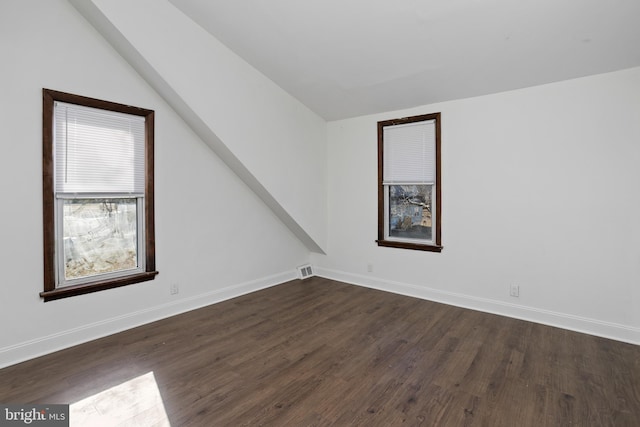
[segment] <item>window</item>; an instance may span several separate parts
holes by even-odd
[[[47,301],[155,279],[154,200],[153,176],[154,111],[43,89],[43,214],[44,236],[44,290],[40,295]]]
[[[378,245],[383,246],[439,252],[442,250],[441,241],[441,182],[440,113],[430,114],[378,122]]]

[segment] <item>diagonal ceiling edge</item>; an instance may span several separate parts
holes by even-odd
[[[155,37],[148,34],[149,30],[161,31],[157,24],[150,21],[149,10],[157,11],[164,8],[165,16],[180,21],[184,25],[187,18],[165,0],[108,1],[94,0],[68,0],[80,13],[178,114],[193,130],[274,213],[310,251],[324,254],[326,235],[325,199],[309,188],[321,187],[319,193],[324,194],[326,163],[324,148],[326,125],[323,119],[304,107],[265,77],[256,79],[254,73],[260,74],[238,57],[232,65],[240,68],[249,85],[253,85],[250,96],[263,95],[269,97],[275,90],[274,103],[283,103],[287,116],[275,116],[281,123],[274,123],[274,114],[266,113],[262,122],[259,110],[250,111],[236,100],[236,108],[229,108],[229,100],[203,95],[205,104],[192,103],[194,93],[189,93],[189,86],[205,85],[214,76],[195,83],[193,74],[185,74],[181,81],[158,65],[154,50],[161,49],[163,55],[171,56],[171,49],[158,40],[157,44],[144,44]],[[305,168],[315,173],[304,176],[292,176],[292,170],[287,165],[290,159],[278,152],[278,145],[284,136],[263,134],[262,140],[243,141],[247,144],[273,144],[274,155],[265,160],[252,156],[251,147],[231,146],[214,130],[230,115],[244,114],[243,122],[261,128],[297,127],[294,121],[308,124],[296,135],[283,135],[293,143],[306,144],[305,138],[313,140],[308,144],[296,148],[296,161],[304,163],[306,157],[316,168]],[[140,28],[140,32],[146,32],[147,39],[136,38],[127,32],[126,19],[135,20],[136,24],[149,23],[153,24],[144,29]],[[227,117],[220,117],[217,122],[206,107],[217,102],[223,104],[217,111],[226,110]],[[260,176],[265,169],[278,176],[267,184]],[[286,188],[278,190],[275,186],[278,181],[297,185],[301,190]],[[176,48],[181,49],[180,33],[175,32],[170,36],[176,39]],[[194,27],[188,36],[201,36],[195,23],[191,23]],[[317,218],[304,215],[309,210],[309,205],[315,210]],[[204,46],[218,42],[207,34],[210,39],[202,42]],[[225,67],[225,57],[215,65]],[[261,161],[271,163],[267,165],[255,164]],[[289,193],[294,193],[296,197],[286,198]],[[202,50],[193,54],[208,54]],[[276,164],[280,157],[282,164]],[[321,151],[320,156],[313,151]],[[205,91],[204,87],[195,89]],[[122,9],[128,13],[121,14]]]

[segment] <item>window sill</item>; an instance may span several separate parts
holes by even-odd
[[[141,282],[153,280],[158,273],[156,270],[151,272],[140,273],[119,278],[93,282],[79,285],[68,286],[59,288],[49,291],[44,291],[39,294],[44,300],[46,302],[63,298],[85,294],[119,287]]]
[[[432,252],[441,252],[444,247],[437,245],[428,245],[405,242],[392,241],[386,240],[376,240],[378,246],[399,248],[404,249],[418,250]]]

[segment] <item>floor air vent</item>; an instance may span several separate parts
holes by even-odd
[[[297,267],[298,270],[298,275],[299,279],[305,279],[313,276],[313,272],[312,268],[310,264],[305,265]]]

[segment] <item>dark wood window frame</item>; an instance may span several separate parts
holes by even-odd
[[[441,208],[442,204],[441,191],[442,184],[441,177],[441,132],[440,113],[435,113],[381,121],[377,123],[378,135],[378,238],[375,242],[380,246],[436,252],[441,252],[443,248],[441,240]],[[435,238],[433,244],[418,243],[385,239],[385,191],[383,183],[384,129],[385,127],[425,121],[435,120],[435,165],[436,169],[435,174]]]
[[[44,291],[39,294],[45,301],[49,301],[118,287],[146,281],[153,280],[157,274],[155,262],[154,194],[154,111],[150,110],[67,93],[47,89],[43,89],[43,223],[44,263]],[[62,102],[145,117],[145,174],[144,217],[145,271],[110,279],[99,279],[81,284],[60,287],[56,287],[56,252],[54,162],[54,101]]]

